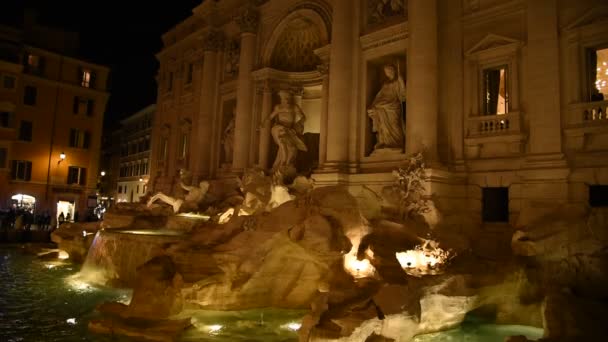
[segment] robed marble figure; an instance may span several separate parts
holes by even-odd
[[[374,147],[375,151],[389,150],[402,152],[404,147],[404,123],[402,107],[406,97],[406,88],[403,79],[396,68],[393,64],[386,64],[383,68],[386,79],[367,112],[372,120],[372,130],[376,135],[376,143]]]
[[[296,104],[292,103],[292,95],[287,91],[281,90],[279,94],[281,100],[280,104],[276,105],[273,111],[262,123],[262,126],[267,120],[274,121],[271,132],[274,141],[278,147],[277,155],[273,165],[273,170],[280,170],[285,167],[294,167],[298,151],[307,151],[307,148],[301,138],[304,127],[305,116],[300,107]]]

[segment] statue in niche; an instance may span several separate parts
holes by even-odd
[[[295,162],[298,151],[307,151],[307,148],[301,138],[304,128],[305,116],[300,107],[292,101],[293,97],[291,93],[282,89],[279,93],[281,104],[276,105],[272,113],[262,121],[262,127],[268,120],[272,121],[276,118],[271,129],[271,134],[275,143],[277,144],[278,148],[277,156],[272,168],[275,172],[290,173],[295,169]]]
[[[231,163],[233,159],[233,151],[234,143],[235,127],[236,107],[235,107],[231,118],[223,132],[222,142],[224,149],[225,154],[224,157],[225,157],[224,161],[227,163]]]
[[[406,89],[404,81],[395,65],[391,64],[386,64],[383,68],[386,79],[367,112],[372,121],[372,130],[376,135],[377,141],[374,147],[374,152],[387,151],[402,152],[404,147],[404,124],[402,103],[406,98]]]
[[[209,188],[209,182],[205,181],[201,181],[198,186],[184,185],[184,178],[190,173],[187,171],[182,169],[180,172],[180,187],[184,190],[188,192],[183,200],[169,196],[161,192],[154,195],[147,201],[147,206],[151,207],[154,202],[158,200],[172,206],[174,213],[183,212],[194,212],[199,210],[199,207],[205,198]]]
[[[235,77],[238,75],[239,65],[240,50],[238,42],[234,41],[230,41],[227,45],[226,52],[226,57],[224,69],[226,76],[231,77]]]

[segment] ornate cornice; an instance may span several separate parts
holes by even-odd
[[[259,25],[259,12],[254,6],[250,5],[242,8],[235,18],[235,22],[239,27],[242,33],[256,33],[258,29]]]
[[[216,29],[210,29],[204,33],[202,37],[202,45],[203,51],[217,51],[223,48],[224,44],[225,38],[223,31]]]

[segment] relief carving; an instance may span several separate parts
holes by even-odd
[[[368,24],[374,25],[383,23],[390,17],[405,16],[407,7],[405,0],[368,0]]]

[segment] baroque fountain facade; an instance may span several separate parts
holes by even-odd
[[[537,327],[548,340],[607,336],[597,317],[605,317],[607,211],[586,198],[606,185],[606,103],[591,97],[585,75],[590,67],[581,55],[599,56],[608,36],[604,23],[608,10],[598,1],[567,6],[559,1],[349,1],[255,1],[223,0],[202,2],[188,18],[164,35],[160,54],[158,113],[154,126],[150,188],[154,191],[141,203],[116,205],[99,225],[67,225],[54,232],[53,239],[72,258],[84,261],[82,276],[93,282],[133,288],[131,304],[107,303],[97,309],[105,316],[90,323],[91,330],[159,340],[174,339],[192,327],[216,336],[223,327],[199,322],[196,314],[206,310],[245,310],[265,308],[303,310],[293,328],[300,341],[426,341],[428,334],[459,327],[474,317],[486,323]],[[497,217],[485,211],[500,201],[507,211]],[[518,342],[539,336],[528,334],[510,339]]]

